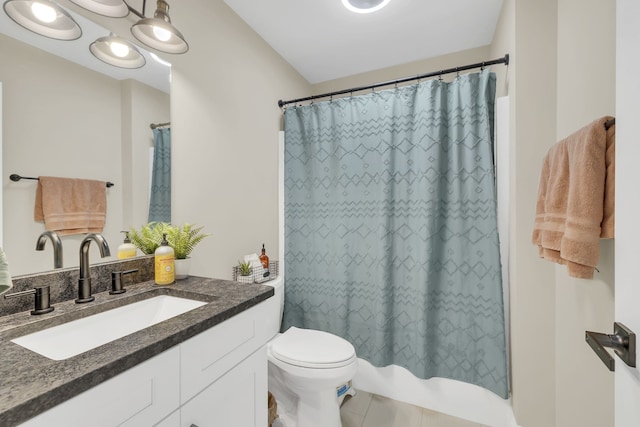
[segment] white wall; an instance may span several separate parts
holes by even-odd
[[[519,424],[526,426],[600,426],[612,424],[612,403],[611,378],[583,340],[585,329],[610,328],[613,256],[610,242],[604,242],[597,280],[589,281],[569,279],[564,268],[539,259],[531,238],[539,174],[544,155],[555,142],[600,116],[612,113],[615,80],[612,56],[615,50],[612,2],[559,0],[532,2],[505,0],[492,51],[503,52],[505,45],[513,57],[505,80],[512,107],[511,149],[512,199],[511,224],[511,301],[513,406]]]
[[[555,266],[556,368],[556,426],[577,425],[587,427],[613,426],[614,413],[614,377],[586,343],[584,337],[585,330],[611,333],[614,319],[614,260],[613,239],[601,240],[600,260],[593,280],[569,278],[564,266]],[[558,75],[556,140],[562,139],[597,118],[607,115],[615,115],[615,14],[616,0],[558,0]]]
[[[175,223],[189,222],[205,226],[205,230],[213,235],[203,241],[193,253],[192,269],[194,274],[230,279],[232,268],[246,254],[259,252],[263,242],[270,258],[276,261],[278,252],[277,222],[278,218],[278,132],[281,128],[282,113],[276,101],[309,95],[310,85],[222,1],[185,0],[171,7],[172,20],[182,30],[190,45],[189,54],[171,57],[172,69],[171,110],[173,150],[173,219]]]

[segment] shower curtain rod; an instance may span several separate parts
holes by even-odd
[[[509,65],[509,54],[505,54],[503,58],[462,66],[436,71],[411,77],[372,84],[373,85],[364,86],[311,96],[287,101],[279,100],[277,105],[281,108],[288,104],[307,101],[355,92],[412,81],[417,80],[444,75],[445,74],[455,73],[476,68],[483,68],[490,65],[501,64]]]
[[[150,127],[152,130],[160,127],[170,126],[171,122],[168,122],[164,123],[160,123],[156,124],[152,123],[151,122]]]

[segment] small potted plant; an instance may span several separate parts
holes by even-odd
[[[129,231],[129,237],[132,243],[146,255],[153,255],[155,251],[161,244],[164,231],[170,225],[162,222],[150,222],[142,226],[140,230],[131,227]]]
[[[202,233],[203,227],[197,227],[188,223],[179,226],[161,222],[149,222],[138,230],[132,227],[129,232],[129,236],[132,243],[146,255],[152,255],[162,242],[163,234],[167,234],[167,241],[174,251],[176,280],[187,278],[189,274],[190,262],[189,256],[197,244],[211,234]]]
[[[250,262],[242,262],[238,261],[237,272],[238,274],[236,280],[242,283],[253,283],[252,267]]]
[[[175,261],[175,266],[176,280],[187,278],[189,274],[190,262],[189,256],[193,250],[202,240],[211,235],[206,233],[202,233],[204,226],[194,226],[193,224],[185,223],[182,226],[170,225],[165,228],[163,232],[167,234],[167,240],[170,246],[174,249]]]

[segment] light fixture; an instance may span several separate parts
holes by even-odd
[[[157,0],[157,7],[153,18],[143,18],[131,27],[131,33],[141,42],[146,45],[157,50],[168,53],[177,54],[188,52],[189,47],[183,36],[172,24],[168,14],[169,6],[164,0]]]
[[[146,64],[146,59],[134,45],[128,41],[112,34],[108,36],[99,38],[94,42],[89,47],[92,54],[100,60],[106,63],[117,67],[131,69],[140,68]]]
[[[342,0],[343,5],[349,10],[353,12],[360,13],[369,13],[377,11],[381,9],[387,5],[391,0]]]
[[[46,37],[62,40],[76,40],[82,35],[82,31],[80,27],[70,15],[56,4],[48,0],[7,0],[3,6],[6,14],[15,22],[21,26],[31,31]]]
[[[119,18],[126,17],[130,11],[124,0],[69,0],[73,3],[81,7],[97,14],[109,17]]]

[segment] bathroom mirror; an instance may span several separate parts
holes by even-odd
[[[141,49],[147,61],[141,69],[129,70],[107,65],[90,54],[89,46],[97,37],[109,36],[109,31],[99,27],[91,27],[92,22],[81,15],[73,14],[83,31],[83,37],[74,41],[60,41],[42,37],[17,25],[0,9],[0,80],[3,90],[2,133],[3,137],[2,198],[5,208],[3,222],[4,250],[14,276],[53,270],[53,253],[51,245],[46,245],[43,251],[34,250],[38,237],[44,230],[43,223],[34,221],[34,205],[37,180],[9,181],[10,174],[32,177],[49,175],[110,181],[116,185],[107,189],[107,220],[103,234],[110,246],[112,257],[100,258],[98,248],[90,248],[91,263],[116,259],[118,245],[124,240],[120,231],[147,223],[149,180],[149,150],[153,145],[153,136],[149,124],[170,122],[169,99],[170,65],[158,61]],[[79,266],[79,246],[84,235],[62,237],[64,268]],[[60,5],[72,13],[74,8],[69,2],[61,1]]]

